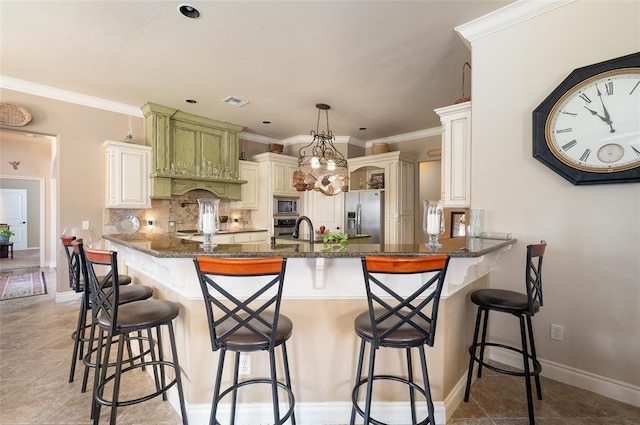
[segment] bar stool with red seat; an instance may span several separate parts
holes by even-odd
[[[470,357],[464,401],[468,402],[470,393],[474,362],[478,363],[477,377],[481,378],[482,368],[486,367],[496,372],[513,376],[521,376],[525,378],[525,382],[529,421],[530,425],[535,424],[531,383],[530,379],[534,376],[538,400],[542,400],[542,395],[539,375],[542,368],[537,358],[532,327],[531,317],[535,315],[543,304],[542,289],[542,262],[547,243],[541,240],[540,244],[527,245],[525,279],[526,293],[522,293],[503,289],[481,289],[471,293],[471,301],[478,306],[473,342],[469,349]],[[487,333],[488,319],[490,311],[509,314],[518,317],[520,325],[521,343],[521,348],[506,345],[487,341]],[[523,364],[523,372],[504,369],[490,364],[484,361],[484,347],[494,347],[517,352],[522,356]],[[483,324],[481,340],[477,341],[481,320]]]
[[[237,390],[248,385],[261,384],[269,384],[271,391],[274,424],[283,424],[289,419],[295,425],[294,406],[295,402],[291,384],[286,346],[286,342],[292,335],[293,325],[291,320],[280,313],[280,309],[286,264],[286,258],[267,258],[233,259],[210,257],[199,257],[194,260],[204,298],[209,326],[212,350],[220,350],[213,394],[210,425],[219,424],[217,417],[220,400],[228,394],[232,393],[230,423],[235,424]],[[250,379],[243,381],[238,381],[240,352],[266,351],[269,355],[270,377]],[[235,352],[233,384],[221,391],[222,378],[226,351]],[[276,370],[276,356],[275,351],[277,347],[281,347],[284,381],[278,381]],[[280,415],[278,388],[284,389],[288,398],[288,411]]]
[[[434,408],[429,383],[424,346],[434,346],[439,302],[450,257],[443,255],[430,256],[404,257],[370,256],[362,258],[362,262],[368,306],[368,310],[357,316],[354,321],[355,333],[361,340],[356,376],[352,394],[352,410],[350,424],[354,425],[356,413],[364,418],[364,424],[384,424],[381,421],[372,417],[372,395],[374,382],[383,380],[398,382],[408,386],[411,420],[412,424],[426,424],[435,425]],[[375,374],[374,369],[377,351],[383,347],[406,350],[407,377],[392,375]],[[419,355],[423,384],[414,381],[411,349],[417,349]],[[418,423],[416,405],[416,392],[425,397],[427,417]],[[369,345],[368,371],[366,377],[362,377],[365,349]],[[358,399],[359,391],[363,385],[367,388],[364,408],[360,407]]]
[[[178,360],[175,336],[172,322],[179,314],[179,305],[170,301],[149,299],[120,304],[120,293],[125,288],[117,284],[117,252],[84,248],[84,255],[91,287],[90,293],[93,319],[96,323],[97,337],[97,369],[95,374],[92,409],[93,425],[98,425],[102,405],[111,407],[110,424],[115,425],[118,408],[144,402],[161,395],[163,400],[167,401],[167,391],[175,385],[177,389],[183,425],[187,425],[188,421],[183,392],[180,366]],[[133,399],[120,400],[120,386],[122,374],[151,365],[154,375],[155,391]],[[147,331],[150,356],[140,355],[140,362],[123,367],[131,359],[123,359],[124,349],[131,333]],[[171,350],[171,360],[164,358],[161,327],[166,327],[169,335],[169,343]],[[96,271],[96,267],[107,267],[108,273],[99,280]],[[113,343],[117,344],[116,362],[110,362],[111,347]],[[170,382],[166,381],[166,367],[172,368],[175,376]],[[110,399],[105,396],[105,387],[113,382],[112,394]]]

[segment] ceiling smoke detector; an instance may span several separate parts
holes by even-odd
[[[223,102],[231,105],[237,107],[241,107],[249,103],[249,101],[237,97],[231,96],[228,97],[222,100]]]

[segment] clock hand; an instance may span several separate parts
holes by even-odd
[[[606,118],[600,115],[595,111],[585,106],[583,107],[588,110],[591,114],[597,116],[603,121],[608,124],[611,122]]]
[[[607,110],[602,99],[602,95],[596,83],[596,86],[597,94],[601,102],[603,109],[605,120],[602,121],[604,121],[608,124],[610,128],[610,132],[614,134],[615,130],[612,125],[612,122],[610,118],[610,115]]]

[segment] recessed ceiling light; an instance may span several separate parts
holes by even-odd
[[[201,16],[201,14],[198,9],[197,9],[193,6],[187,4],[183,4],[178,6],[178,9],[181,14],[186,17],[192,19],[199,19]]]
[[[271,124],[271,121],[266,120],[261,122],[264,124]]]
[[[189,98],[187,98],[186,97],[185,102],[191,104],[196,104],[197,102],[197,100]]]
[[[249,101],[233,96],[229,96],[224,99],[222,99],[222,102],[232,105],[232,106],[241,107],[249,103]]]

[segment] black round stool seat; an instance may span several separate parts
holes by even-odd
[[[128,333],[143,329],[155,327],[169,322],[178,316],[179,308],[177,304],[173,302],[164,300],[143,300],[119,305],[118,310],[116,329],[118,333]],[[98,321],[99,325],[107,328],[111,326],[111,319],[104,317],[100,317]]]
[[[380,340],[380,346],[404,348],[408,346],[415,347],[426,343],[427,339],[424,332],[420,332],[414,327],[406,323],[402,324],[399,328],[388,334],[385,333],[400,321],[397,317],[393,316],[377,324],[377,332],[384,335]],[[356,335],[368,341],[372,341],[374,337],[369,311],[359,314],[354,320],[354,328]],[[413,322],[429,333],[432,325],[425,320],[417,318]],[[385,312],[385,310],[379,309],[375,309],[375,317],[381,317]]]
[[[120,294],[119,303],[122,304],[126,304],[135,301],[145,300],[151,298],[153,294],[153,288],[147,286],[139,285],[129,285],[124,287],[120,288]]]
[[[471,301],[475,304],[484,308],[519,315],[528,310],[529,300],[526,294],[508,290],[498,289],[480,289],[471,293]],[[540,305],[538,301],[533,301],[533,310],[536,314],[540,309]]]
[[[118,283],[120,286],[127,285],[131,284],[132,280],[132,278],[131,277],[127,275],[123,275],[119,274],[118,277]],[[97,276],[97,279],[101,281],[104,280],[104,276]],[[110,278],[109,283],[112,284],[112,280]]]
[[[268,349],[269,341],[259,337],[258,335],[250,330],[246,326],[241,328],[231,334],[227,334],[238,323],[234,320],[229,320],[219,324],[216,331],[221,335],[220,340],[229,350],[246,351],[255,351]],[[286,341],[291,337],[293,329],[293,322],[286,316],[280,313],[275,332],[275,344],[279,345]],[[264,332],[269,336],[271,332],[264,324],[254,320],[250,324],[260,332]],[[262,314],[261,317],[270,323],[274,320],[273,313],[268,312]],[[244,319],[248,315],[238,315]]]

